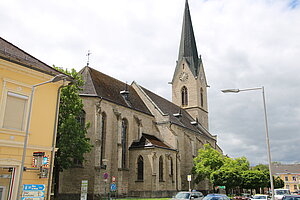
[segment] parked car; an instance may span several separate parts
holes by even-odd
[[[235,200],[249,200],[251,198],[251,194],[245,193],[241,194],[240,196],[236,196],[232,198]]]
[[[274,194],[275,200],[283,200],[281,199],[285,196],[283,195],[290,195],[291,194],[289,189],[274,189]]]
[[[223,194],[209,194],[202,199],[204,200],[230,200],[230,199],[227,195]]]
[[[202,200],[204,196],[201,192],[195,191],[190,192],[188,191],[181,191],[183,192],[179,192],[171,199],[174,200],[190,199],[198,200]]]
[[[251,199],[252,200],[259,200],[257,199],[264,200],[270,200],[271,198],[267,195],[259,194],[254,195]]]
[[[282,199],[283,200],[300,200],[300,195],[284,195]]]

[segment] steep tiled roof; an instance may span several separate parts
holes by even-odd
[[[156,137],[155,136],[143,133],[142,136],[139,141],[135,142],[134,141],[130,147],[131,148],[138,148],[155,147],[164,148],[171,149],[171,148]]]
[[[7,41],[0,37],[0,58],[26,67],[35,70],[51,75],[52,75],[63,74],[46,64],[22,50],[16,46]]]
[[[280,174],[285,173],[283,174],[289,173],[293,173],[300,174],[300,164],[272,164],[272,173],[275,174]]]
[[[100,72],[90,67],[85,66],[79,73],[81,73],[86,84],[84,85],[80,95],[85,96],[97,96],[111,102],[142,112],[151,115],[151,113],[136,92],[131,86],[124,83],[118,80]],[[126,98],[122,95],[119,93],[127,88],[128,93],[128,98]]]
[[[202,134],[209,131],[206,131],[200,130],[199,126],[200,126],[204,129],[200,124],[196,125],[192,125],[191,122],[195,121],[188,113],[188,112],[173,103],[154,93],[146,89],[141,87],[142,89],[148,96],[159,108],[165,115],[169,115],[171,123],[175,124],[199,133],[200,134]],[[178,114],[182,115],[177,117],[173,114]],[[209,137],[210,137],[209,134],[203,134],[205,135]]]

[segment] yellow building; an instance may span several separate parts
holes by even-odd
[[[272,167],[272,171],[275,176],[279,176],[284,182],[284,189],[289,189],[292,193],[296,192],[295,193],[300,191],[300,164],[273,164]]]
[[[45,196],[44,199],[48,196],[48,183],[51,177],[49,174],[52,165],[51,160],[54,150],[56,127],[56,116],[58,101],[59,89],[65,82],[66,76],[42,62],[10,43],[0,37],[0,138],[0,200],[11,200],[20,199],[21,195],[27,196],[34,195]],[[23,165],[25,170],[21,171]],[[28,143],[25,143],[27,137]]]

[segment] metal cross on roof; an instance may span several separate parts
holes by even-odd
[[[88,52],[86,56],[88,57],[87,64],[88,67],[89,65],[89,58],[91,54],[89,49]]]

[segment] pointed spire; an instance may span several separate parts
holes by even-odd
[[[182,28],[180,45],[179,50],[178,61],[182,60],[183,58],[187,59],[188,62],[192,72],[195,76],[197,76],[199,71],[199,67],[200,61],[198,57],[198,55],[196,43],[192,24],[189,7],[188,1],[186,0]]]

